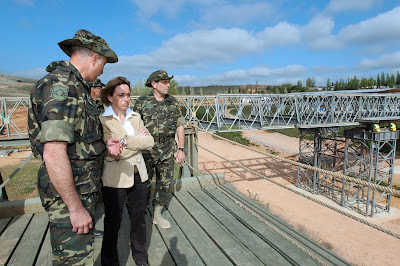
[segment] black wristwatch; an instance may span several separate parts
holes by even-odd
[[[178,150],[180,150],[184,152],[186,152],[186,149],[184,148],[178,148]]]

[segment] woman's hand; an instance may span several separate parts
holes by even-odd
[[[122,150],[122,145],[118,139],[112,138],[107,141],[108,151],[109,154],[117,156],[118,155],[119,155]]]
[[[143,127],[143,129],[142,127],[139,131],[139,134],[138,135],[146,136],[150,136],[150,134],[147,129]]]

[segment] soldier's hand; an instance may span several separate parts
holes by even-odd
[[[80,208],[71,212],[70,213],[70,218],[72,226],[72,231],[77,233],[78,234],[86,234],[90,231],[89,230],[93,228],[93,223],[92,219],[87,210],[83,207]]]
[[[175,155],[175,156],[177,163],[180,163],[184,161],[185,159],[185,153],[183,151],[179,150],[178,150],[176,154]]]
[[[118,139],[112,138],[108,140],[107,139],[108,152],[109,154],[114,155],[119,155],[122,150],[122,145]]]

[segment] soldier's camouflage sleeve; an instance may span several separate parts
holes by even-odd
[[[138,113],[142,116],[143,109],[144,97],[142,96],[137,99],[136,100],[131,110]]]
[[[42,89],[36,91],[42,93],[42,102],[38,102],[41,106],[41,108],[37,108],[38,113],[37,115],[38,122],[41,123],[41,133],[40,142],[45,143],[51,141],[61,141],[69,143],[73,143],[75,141],[74,137],[75,125],[76,119],[80,117],[82,113],[84,105],[82,97],[78,97],[77,91],[76,91],[74,86],[66,86],[61,82],[51,84],[46,84]]]
[[[182,125],[185,125],[186,123],[186,121],[182,114],[180,105],[179,104],[175,97],[173,103],[175,105],[177,110],[176,115],[176,120],[177,122],[176,127],[178,127]]]

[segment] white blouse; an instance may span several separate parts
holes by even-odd
[[[112,106],[111,105],[106,108],[104,113],[103,116],[112,116],[120,122],[127,133],[127,135],[134,136],[135,134],[134,129],[129,119],[132,116],[133,112],[130,108],[127,108],[126,113],[126,117],[124,123],[122,123],[118,116],[117,116],[112,108]]]

